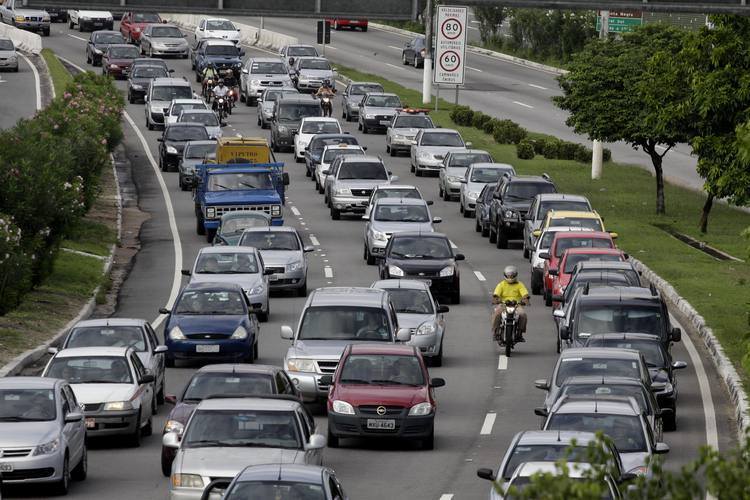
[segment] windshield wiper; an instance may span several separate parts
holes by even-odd
[[[421,314],[433,314],[430,312],[428,312],[421,309],[416,309],[404,308],[406,309],[401,309],[396,312],[402,313]]]
[[[191,441],[186,444],[191,447],[205,447],[222,446],[223,441],[215,440],[199,440],[195,441]]]
[[[9,416],[7,417],[0,417],[0,421],[7,422],[11,422],[32,421],[48,421],[53,419],[51,418],[34,418],[18,416]]]
[[[420,384],[403,382],[399,381],[391,380],[373,380],[370,382],[374,384],[391,385],[397,385],[418,386],[422,384]]]
[[[254,185],[242,182],[239,183],[239,184],[248,188],[253,189],[258,189],[260,188]]]
[[[342,379],[341,378],[340,383],[344,383],[363,384],[370,385],[371,381],[366,380],[362,379]]]
[[[75,383],[99,383],[118,384],[129,384],[132,382],[128,381],[117,381],[100,379],[98,379],[93,380],[87,380]]]
[[[523,201],[530,200],[530,198],[511,194],[507,194],[509,195],[506,195],[508,199],[512,199],[519,200]]]
[[[216,184],[213,186],[221,188],[225,190],[231,190],[230,188],[223,185],[217,184]]]

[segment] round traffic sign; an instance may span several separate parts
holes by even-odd
[[[442,70],[448,72],[452,72],[456,71],[459,67],[461,63],[461,56],[457,52],[452,50],[447,51],[443,52],[440,58],[439,63]]]
[[[441,26],[441,32],[444,37],[449,40],[454,40],[461,36],[463,29],[463,25],[461,21],[456,18],[446,18],[443,22]]]

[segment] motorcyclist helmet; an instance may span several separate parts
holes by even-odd
[[[516,267],[516,266],[511,265],[504,267],[504,276],[509,283],[514,283],[516,280],[518,275],[518,271]]]
[[[221,85],[219,86],[224,85],[224,79],[220,78],[218,81],[218,84]]]
[[[331,85],[331,83],[329,79],[324,79],[323,82],[323,86],[326,87],[330,87]]]

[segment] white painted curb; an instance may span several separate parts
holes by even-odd
[[[12,40],[16,48],[35,55],[41,54],[42,46],[42,40],[40,35],[28,31],[22,30],[6,24],[0,24],[0,37],[7,38]]]

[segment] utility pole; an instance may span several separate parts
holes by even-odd
[[[601,179],[603,167],[603,147],[602,142],[594,139],[592,147],[592,163],[591,176],[592,180],[596,180]],[[601,25],[600,26],[600,31],[599,35],[601,39],[606,39],[608,35],[609,14],[609,10],[600,10],[599,12]]]
[[[427,4],[425,18],[425,52],[423,60],[423,83],[422,96],[423,104],[429,104],[431,101],[432,67],[432,49],[431,44],[433,36],[433,4],[434,0],[427,0]]]

